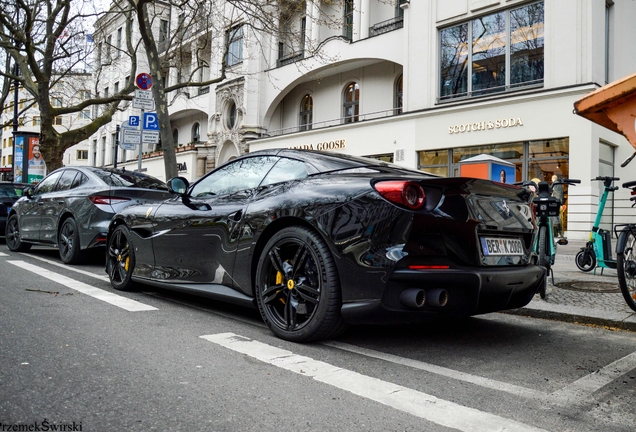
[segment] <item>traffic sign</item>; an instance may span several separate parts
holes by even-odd
[[[135,80],[136,84],[140,89],[145,90],[149,90],[152,86],[152,79],[150,75],[150,74],[144,72],[137,75]]]
[[[159,131],[151,130],[143,130],[142,133],[142,137],[141,139],[143,144],[155,144],[159,143],[160,136],[160,132]]]
[[[159,127],[158,118],[156,113],[144,113],[142,129],[147,130],[151,130],[158,131]]]
[[[135,92],[135,98],[144,99],[153,99],[152,92],[147,90],[136,89]]]
[[[133,108],[139,109],[143,109],[154,110],[155,108],[155,104],[153,99],[147,99],[133,98]]]
[[[129,126],[131,127],[138,128],[139,126],[140,117],[138,116],[129,116],[128,123]]]
[[[141,132],[140,130],[130,129],[122,129],[123,135],[122,143],[125,144],[130,144],[134,145],[141,144]]]

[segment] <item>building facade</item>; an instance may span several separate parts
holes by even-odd
[[[170,113],[173,136],[182,147],[183,175],[193,180],[235,156],[251,151],[276,147],[315,149],[372,157],[445,176],[459,176],[463,161],[477,155],[492,155],[514,165],[514,182],[529,179],[578,178],[582,184],[566,189],[562,220],[568,238],[586,239],[597,210],[601,184],[589,180],[600,175],[611,175],[631,181],[630,171],[619,166],[634,150],[624,138],[573,114],[573,103],[588,92],[636,71],[636,53],[629,47],[636,33],[630,18],[636,16],[636,2],[616,0],[398,0],[284,1],[283,2],[274,24],[280,32],[256,32],[247,20],[233,19],[222,36],[212,37],[203,45],[200,35],[211,32],[207,26],[195,26],[183,43],[209,56],[206,66],[197,71],[201,83],[216,73],[224,59],[227,65],[227,79],[211,86],[189,88],[171,97]],[[628,193],[618,190],[604,220],[606,224],[628,222],[633,217]],[[168,82],[176,82],[193,69],[194,60],[186,60],[167,71]],[[149,173],[162,178],[163,161],[147,152],[142,161]],[[95,154],[108,146],[102,135],[94,140]],[[168,33],[179,21],[173,12],[165,26]],[[134,167],[137,160],[121,161]],[[108,159],[93,158],[98,165]]]

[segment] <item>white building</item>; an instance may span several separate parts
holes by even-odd
[[[208,89],[194,87],[177,95],[170,107],[173,133],[179,144],[196,142],[197,150],[181,156],[188,168],[184,175],[192,180],[237,155],[266,148],[279,147],[326,149],[349,154],[376,157],[409,167],[450,176],[459,175],[460,161],[479,154],[489,154],[515,164],[516,181],[534,178],[550,180],[553,175],[581,179],[583,183],[567,191],[565,221],[569,239],[586,239],[596,212],[601,185],[590,178],[612,174],[626,181],[635,179],[630,170],[620,168],[620,162],[634,151],[625,138],[573,114],[573,103],[588,92],[636,71],[636,53],[630,46],[635,37],[636,2],[615,0],[400,0],[397,5],[381,0],[347,0],[324,2],[292,2],[300,7],[287,9],[276,24],[282,29],[279,35],[255,34],[249,26],[235,20],[223,39],[209,45],[209,68],[203,71],[202,82],[218,70],[222,42],[229,45],[227,80]],[[606,222],[628,222],[634,217],[626,191],[618,190],[613,207],[608,205]],[[142,161],[150,174],[163,177],[163,163],[159,157]],[[178,80],[188,69],[187,60],[169,73],[169,80]],[[189,40],[193,48],[199,47],[196,36],[210,29],[195,27]],[[103,135],[95,141],[96,154],[108,151]],[[338,17],[330,25],[326,17]]]

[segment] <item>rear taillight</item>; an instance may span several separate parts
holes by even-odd
[[[114,205],[122,203],[130,200],[130,198],[110,196],[101,196],[97,195],[95,196],[90,196],[88,197],[91,202],[96,205]]]
[[[410,209],[415,210],[422,208],[425,201],[425,193],[422,187],[417,183],[413,181],[383,181],[375,183],[374,187],[382,197],[393,203],[404,206]]]

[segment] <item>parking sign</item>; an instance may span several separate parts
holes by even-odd
[[[143,121],[143,125],[142,129],[147,130],[159,130],[158,118],[156,113],[155,113],[149,112],[151,113],[144,113]]]
[[[138,127],[139,125],[139,116],[129,116],[128,125],[132,127]]]

